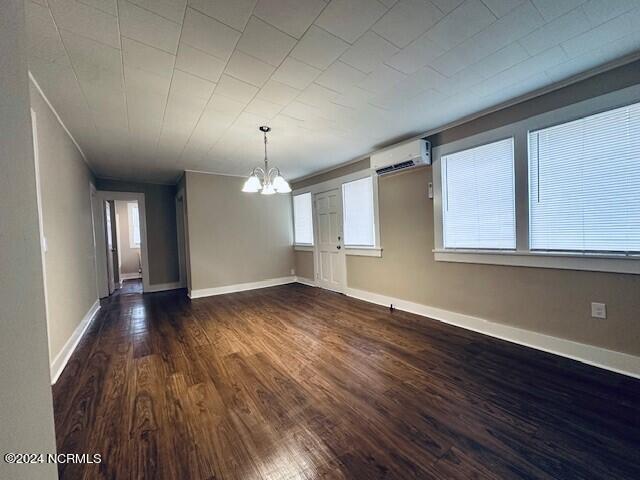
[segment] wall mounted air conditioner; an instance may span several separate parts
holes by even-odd
[[[371,155],[371,167],[375,170],[378,175],[382,175],[404,169],[418,166],[431,164],[431,145],[429,141],[422,139],[417,140],[395,146],[389,148]]]

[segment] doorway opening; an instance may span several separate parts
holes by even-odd
[[[111,214],[106,216],[108,225],[107,230],[108,243],[111,243],[110,277],[109,281],[117,291],[135,293],[142,293],[142,271],[141,240],[139,214],[139,208],[137,200],[106,200],[104,209]],[[115,215],[110,213],[114,211]],[[108,241],[111,236],[111,242]]]
[[[98,287],[100,299],[114,294],[133,293],[142,293],[149,289],[149,282],[146,225],[146,217],[144,197],[143,193],[97,191],[93,205],[94,217],[99,220],[94,224],[96,240]]]

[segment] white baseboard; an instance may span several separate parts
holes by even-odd
[[[313,279],[308,279],[310,278],[296,276],[295,278],[295,282],[314,287],[317,286],[315,280]]]
[[[137,279],[141,279],[142,275],[140,273],[136,272],[137,273],[123,273],[119,274],[119,275],[121,281],[128,280]]]
[[[192,299],[237,292],[263,288],[296,282],[296,276],[288,276],[286,277],[275,278],[254,282],[244,283],[211,288],[191,290],[188,295]]]
[[[393,304],[396,309],[431,318],[449,324],[518,344],[579,361],[583,363],[640,379],[640,357],[555,337],[523,329],[489,321],[485,319],[428,306],[379,294],[351,288],[346,288],[346,295],[375,304],[387,306]]]
[[[53,360],[50,367],[51,377],[51,385],[55,384],[81,339],[100,309],[100,301],[96,300],[89,310],[85,315],[63,347]]]
[[[171,283],[157,284],[152,284],[148,286],[148,287],[144,289],[144,293],[150,293],[171,290],[180,289],[186,287],[180,282],[169,282]]]

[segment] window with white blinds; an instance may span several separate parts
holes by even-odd
[[[130,248],[139,248],[141,244],[140,235],[139,211],[137,202],[130,202],[127,204],[128,210],[128,220],[129,228],[130,244]]]
[[[529,237],[531,250],[545,250],[599,252],[640,252],[640,104],[634,104],[529,133],[529,208],[530,214]]]
[[[344,242],[345,246],[354,246],[375,247],[375,241],[374,208],[373,193],[373,184],[372,177],[369,176],[358,180],[345,183],[342,186],[343,200],[343,216]]]
[[[305,193],[303,194],[293,196],[294,230],[294,238],[295,244],[302,245],[313,245],[313,229],[312,206],[312,200],[311,193]]]
[[[443,227],[443,243],[445,248],[476,249],[516,249],[516,239],[514,173],[514,158],[513,137],[447,155],[441,156]]]

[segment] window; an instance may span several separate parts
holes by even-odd
[[[138,204],[135,202],[131,202],[127,204],[128,210],[128,220],[129,228],[130,248],[139,248],[141,243],[140,236],[140,230],[139,215]]]
[[[342,184],[343,202],[343,216],[344,242],[345,246],[352,246],[375,247],[375,241],[374,207],[373,194],[373,184],[372,177],[370,176],[360,179]]]
[[[513,137],[503,140],[442,156],[441,174],[442,178],[443,238],[444,249],[516,249],[514,173],[514,158]]]
[[[312,202],[311,193],[306,193],[293,196],[294,230],[294,242],[298,245],[313,245],[313,230],[312,207]]]
[[[531,250],[542,250],[608,252],[640,252],[640,104],[634,104],[529,133],[529,241]]]

